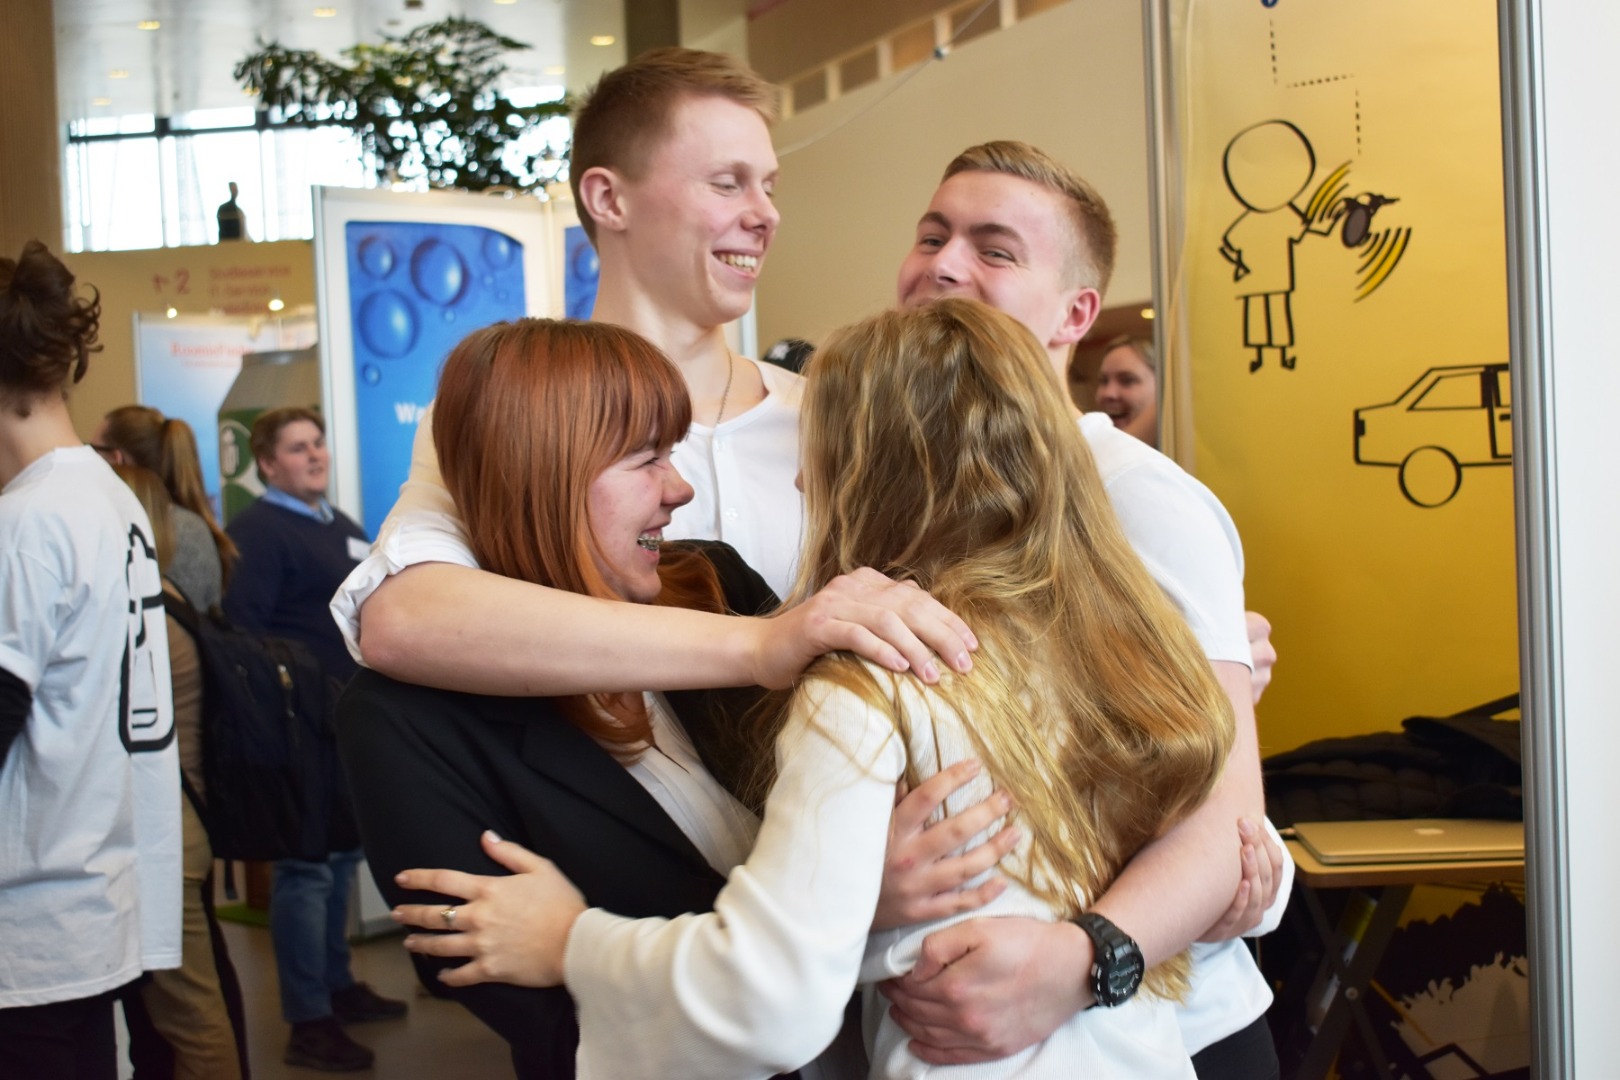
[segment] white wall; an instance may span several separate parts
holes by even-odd
[[[1614,982],[1620,963],[1620,924],[1614,905],[1620,894],[1620,861],[1611,845],[1620,801],[1614,774],[1620,762],[1620,665],[1616,661],[1616,611],[1620,609],[1620,426],[1614,421],[1620,386],[1612,310],[1620,273],[1612,254],[1620,244],[1620,204],[1614,199],[1613,178],[1620,173],[1620,148],[1613,125],[1620,99],[1611,69],[1620,38],[1620,7],[1577,0],[1517,0],[1509,5],[1532,32],[1540,23],[1540,72],[1528,83],[1539,134],[1527,149],[1540,158],[1542,194],[1515,217],[1541,214],[1541,263],[1521,258],[1518,269],[1540,301],[1540,357],[1530,354],[1544,390],[1544,488],[1533,501],[1547,510],[1544,550],[1530,551],[1523,572],[1527,614],[1539,606],[1547,625],[1530,624],[1524,651],[1527,676],[1534,662],[1549,676],[1533,690],[1545,713],[1526,713],[1533,745],[1550,751],[1531,778],[1549,780],[1530,807],[1532,836],[1553,839],[1532,849],[1531,881],[1538,925],[1533,940],[1549,950],[1536,957],[1542,1076],[1599,1077],[1613,1075],[1620,1060],[1620,1029],[1613,1017]],[[1573,1040],[1547,1049],[1560,1019]]]
[[[882,309],[893,301],[895,273],[947,162],[968,145],[999,138],[1023,139],[1042,147],[1090,179],[1108,202],[1120,227],[1121,253],[1108,304],[1148,300],[1151,294],[1147,130],[1140,7],[1124,0],[1074,0],[1010,28],[966,43],[943,62],[933,62],[916,74],[904,72],[779,124],[774,134],[778,152],[830,131],[817,143],[783,156],[777,203],[784,217],[760,289],[758,303],[761,347],[788,336],[819,340],[831,329]],[[910,78],[890,96],[878,102],[897,82]]]

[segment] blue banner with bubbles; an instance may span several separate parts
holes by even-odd
[[[439,371],[450,350],[469,333],[492,323],[525,316],[525,288],[522,243],[507,234],[482,226],[412,222],[351,222],[345,226],[363,523],[368,535],[376,536],[407,474],[418,421],[435,393]]]

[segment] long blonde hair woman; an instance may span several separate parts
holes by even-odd
[[[982,644],[973,673],[909,695],[963,716],[972,754],[1014,798],[1031,839],[1023,865],[1002,867],[1064,917],[1074,916],[1100,894],[1133,854],[1207,796],[1231,745],[1233,717],[1197,642],[1130,548],[1037,341],[1006,315],[971,300],[945,300],[918,311],[883,315],[841,331],[817,354],[803,412],[808,532],[799,588],[812,590],[845,567],[868,565],[924,588],[974,626]],[[889,715],[909,744],[917,737],[900,682],[843,653],[822,659],[806,676],[847,688]],[[1186,970],[1179,964],[1149,973],[1148,988],[1177,994]],[[799,694],[798,711],[815,695],[807,688]]]
[[[836,334],[810,363],[803,421],[803,480],[810,522],[797,592],[804,595],[843,570],[868,565],[917,582],[967,618],[982,642],[973,671],[930,687],[841,654],[814,664],[791,697],[775,750],[775,774],[756,846],[707,913],[664,922],[626,919],[586,905],[549,864],[496,839],[485,850],[521,875],[506,880],[410,871],[400,883],[470,900],[452,908],[402,907],[401,921],[462,932],[407,942],[420,953],[479,958],[445,979],[458,985],[490,979],[569,987],[585,1045],[604,1047],[579,1070],[601,1075],[764,1076],[802,1065],[834,1036],[851,987],[908,971],[937,922],[868,935],[879,891],[893,785],[977,756],[984,780],[951,803],[979,801],[994,783],[1012,792],[1026,836],[1001,869],[1014,883],[979,913],[1068,918],[1084,909],[1139,847],[1193,808],[1212,788],[1232,743],[1233,717],[1194,638],[1128,549],[1045,355],[1024,327],[977,302],[948,300],[920,310],[885,314]],[[973,1077],[1193,1077],[1167,996],[1176,993],[1175,971],[1153,972],[1149,990],[1116,1008],[1082,1012],[1047,1040],[1000,1063],[974,1066]],[[873,1076],[948,1075],[915,1059],[874,988],[867,998]]]

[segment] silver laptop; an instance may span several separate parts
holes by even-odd
[[[1324,865],[1522,860],[1524,853],[1523,822],[1462,819],[1402,819],[1369,821],[1299,822],[1294,827],[1294,835]]]

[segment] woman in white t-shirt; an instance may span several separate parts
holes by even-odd
[[[18,259],[0,259],[0,943],[0,1077],[114,1077],[116,1065],[112,995],[145,971],[175,967],[180,953],[180,796],[158,562],[150,525],[135,498],[73,429],[64,394],[84,374],[96,337],[99,304],[74,294],[72,273],[37,242],[29,242]]]
[[[948,300],[916,311],[885,314],[838,333],[811,365],[804,406],[804,486],[810,523],[798,591],[808,591],[857,565],[917,582],[974,626],[981,644],[974,672],[928,686],[840,653],[813,665],[791,698],[776,746],[774,779],[753,853],[731,873],[710,914],[639,920],[586,904],[548,863],[509,843],[486,837],[488,854],[521,874],[504,880],[425,870],[400,876],[403,884],[469,900],[450,907],[406,906],[404,922],[460,932],[411,938],[419,954],[477,957],[444,980],[462,986],[493,978],[543,987],[565,982],[578,1007],[580,1076],[762,1077],[803,1064],[835,1035],[849,991],[908,970],[937,922],[868,935],[878,899],[895,782],[917,782],[968,756],[984,763],[983,779],[951,798],[952,813],[987,796],[992,779],[1011,793],[1025,838],[999,869],[1009,888],[980,913],[1075,918],[1139,849],[1199,803],[1217,779],[1232,739],[1232,714],[1197,643],[1127,545],[1042,350],[1014,320],[974,301]],[[1144,992],[1111,1008],[1082,1012],[1046,1041],[1003,1061],[963,1067],[971,1077],[1193,1076],[1169,1002],[1186,986],[1184,957],[1148,973]],[[913,1057],[875,989],[868,990],[867,1035],[873,1076],[947,1075]]]

